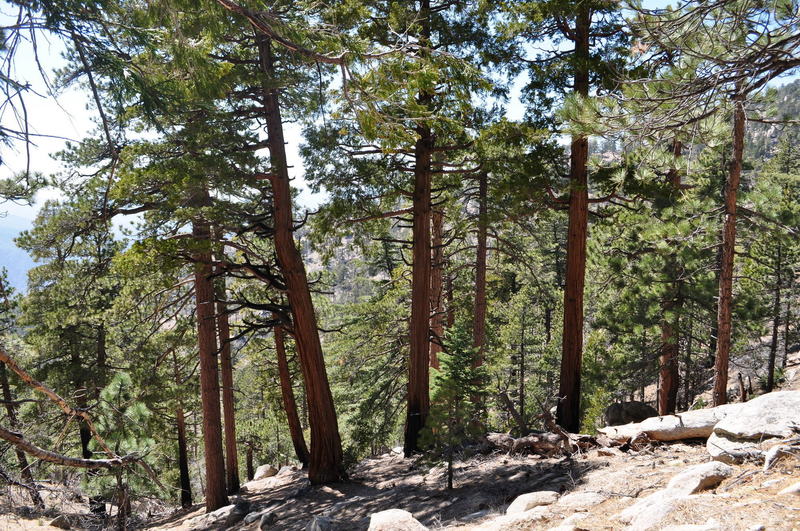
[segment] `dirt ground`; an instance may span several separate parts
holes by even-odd
[[[272,529],[301,530],[316,516],[330,517],[338,530],[362,530],[368,527],[370,514],[392,508],[407,510],[430,529],[476,530],[503,514],[510,503],[520,494],[542,490],[558,491],[562,496],[539,521],[517,528],[534,530],[555,528],[568,517],[578,518],[575,529],[598,531],[624,529],[624,525],[612,517],[639,499],[665,486],[670,478],[689,466],[710,460],[703,441],[684,442],[669,444],[652,444],[638,452],[594,450],[571,457],[510,456],[500,452],[472,456],[457,464],[454,490],[446,490],[444,468],[391,453],[363,461],[350,470],[350,481],[321,487],[310,487],[302,471],[288,471],[275,477],[249,484],[249,491],[240,496],[251,504],[251,513],[270,509],[278,518]],[[665,519],[662,526],[712,524],[723,530],[746,530],[762,524],[766,530],[800,531],[800,495],[777,495],[781,489],[800,480],[800,456],[785,460],[766,474],[756,463],[737,466],[734,474],[715,489],[685,501]],[[25,509],[25,493],[11,490],[0,492],[0,531],[22,529],[56,529],[47,525],[52,516],[29,516]],[[197,522],[205,512],[201,504],[189,509],[150,519],[146,525],[131,521],[131,528],[158,529],[178,531],[204,527]],[[60,512],[84,517],[76,528],[95,528],[103,523],[86,519],[85,504],[74,502],[74,494],[62,490],[46,491],[49,505],[58,505]],[[800,389],[800,353],[794,353],[787,368],[784,389]],[[248,524],[241,522],[230,529],[258,530],[258,521]]]

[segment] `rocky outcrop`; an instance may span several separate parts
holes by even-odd
[[[636,401],[622,402],[612,404],[603,411],[603,420],[606,426],[614,426],[640,422],[648,418],[658,416],[658,411],[644,402]]]
[[[678,503],[703,490],[714,487],[734,472],[730,466],[719,462],[713,461],[690,467],[673,477],[665,488],[647,496],[615,516],[619,520],[624,523],[630,524],[630,528],[639,531],[644,531],[658,527],[661,521],[667,516],[674,511]]]
[[[780,439],[791,437],[800,427],[800,391],[783,391],[765,394],[743,404],[737,404],[736,414],[726,416],[717,423],[707,441],[707,449],[715,460],[730,463],[739,463],[749,459],[763,459],[768,449],[777,444]]]
[[[558,498],[559,494],[553,491],[539,491],[525,494],[518,496],[509,506],[506,511],[506,514],[514,514],[524,512],[539,506],[549,505],[555,502]]]
[[[257,468],[252,481],[258,481],[270,477],[275,476],[279,471],[271,465],[267,464],[266,465],[262,465]]]
[[[379,512],[371,515],[368,531],[427,531],[427,528],[414,518],[412,514],[407,511],[399,509],[391,509]]]

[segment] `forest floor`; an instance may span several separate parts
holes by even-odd
[[[248,484],[247,492],[238,497],[250,503],[250,514],[271,510],[277,519],[270,529],[303,530],[315,516],[329,517],[335,530],[368,529],[370,514],[389,509],[404,509],[430,529],[464,530],[523,529],[617,530],[626,527],[613,516],[650,493],[663,488],[673,476],[692,465],[710,461],[703,440],[674,443],[651,443],[638,452],[596,449],[569,457],[545,458],[535,455],[508,455],[503,452],[473,456],[456,464],[454,490],[446,490],[444,467],[418,460],[409,460],[394,452],[367,459],[350,468],[350,481],[324,486],[309,486],[303,471],[285,470],[276,476]],[[736,466],[734,474],[712,490],[684,501],[659,524],[658,530],[677,525],[696,525],[687,529],[753,530],[800,530],[800,496],[777,494],[781,489],[800,480],[800,459],[788,459],[766,473],[755,463]],[[561,496],[536,520],[513,525],[496,521],[518,495],[543,490],[557,491]],[[25,493],[0,495],[0,531],[22,529],[56,529],[48,525],[51,517],[29,515],[19,504]],[[177,531],[225,528],[204,525],[202,504],[132,524],[139,528]],[[85,514],[85,504],[75,502],[76,492],[48,492],[48,505],[57,503],[60,513],[84,517],[82,528],[94,527]],[[783,390],[800,390],[800,351],[790,355]],[[249,523],[240,522],[229,529],[253,530],[259,527],[259,520]]]

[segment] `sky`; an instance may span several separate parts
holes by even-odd
[[[35,138],[30,148],[31,158],[31,171],[53,176],[61,171],[60,162],[50,155],[63,149],[67,140],[79,141],[95,128],[96,111],[89,93],[76,84],[52,96],[48,95],[47,87],[37,66],[32,47],[27,41],[21,45],[17,52],[12,78],[21,83],[30,83],[31,89],[25,98],[30,132],[49,136]],[[24,290],[27,279],[27,271],[35,265],[27,253],[15,246],[14,239],[23,231],[31,228],[39,208],[47,199],[57,199],[61,196],[55,189],[44,189],[37,194],[33,206],[0,201],[0,268],[4,267],[8,270],[9,282],[18,292]],[[300,190],[299,204],[313,210],[324,198],[324,194],[312,194],[302,178],[304,172],[299,150],[302,139],[299,125],[284,124],[287,143],[287,156],[291,167],[290,176],[294,178],[293,185]],[[60,42],[40,33],[37,38],[39,62],[52,81],[52,71],[64,64],[63,54],[64,48]],[[24,145],[20,143],[14,146],[0,146],[1,157],[0,178],[10,177],[26,168],[27,160]],[[9,105],[0,108],[0,121],[4,126],[19,129],[18,119]],[[6,4],[0,7],[0,26],[14,22]]]
[[[17,53],[12,78],[31,85],[32,90],[25,99],[31,133],[52,136],[36,138],[31,148],[31,169],[47,175],[59,174],[59,162],[50,155],[62,149],[67,139],[78,141],[94,128],[95,111],[88,94],[78,83],[52,96],[48,92],[36,63],[30,43],[23,43]],[[0,267],[8,268],[10,284],[17,290],[24,290],[27,272],[34,264],[26,252],[17,248],[12,240],[22,231],[30,228],[40,207],[46,199],[59,199],[58,191],[46,189],[38,193],[32,206],[0,202]],[[285,135],[293,185],[301,190],[298,204],[311,210],[325,199],[325,194],[312,194],[303,180],[303,164],[299,153],[302,137],[299,126],[285,123]],[[52,78],[52,71],[63,64],[63,44],[40,33],[37,39],[39,61],[46,73]],[[22,144],[10,147],[2,146],[1,154],[0,178],[6,178],[24,169],[27,161]],[[523,81],[517,81],[509,110],[509,118],[520,118],[525,110],[516,97]],[[11,106],[0,106],[0,123],[6,126],[19,127]],[[0,26],[14,21],[6,3],[0,6]],[[649,8],[662,7],[667,3],[654,0],[646,0],[644,5]],[[785,79],[778,84],[789,82]]]

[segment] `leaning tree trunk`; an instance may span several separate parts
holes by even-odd
[[[479,176],[478,191],[478,221],[477,230],[475,276],[475,292],[473,322],[473,344],[477,351],[476,365],[479,366],[483,363],[486,338],[486,319],[487,309],[486,286],[487,260],[487,201],[488,175],[483,171]]]
[[[442,211],[438,209],[432,211],[432,247],[431,270],[431,320],[430,324],[432,339],[430,346],[430,366],[439,369],[438,353],[442,352],[442,344],[445,326],[443,279],[444,265],[443,232],[444,215]]]
[[[718,336],[714,370],[713,405],[718,406],[727,403],[728,368],[732,338],[732,298],[736,235],[737,203],[737,193],[741,177],[746,115],[745,117],[744,95],[738,93],[734,98],[733,153],[725,190],[725,216],[723,228],[721,253],[717,324]]]
[[[342,450],[336,413],[326,371],[316,318],[303,261],[294,241],[291,191],[280,110],[279,91],[270,81],[275,77],[269,38],[259,33],[257,39],[261,67],[266,77],[263,86],[264,117],[268,135],[268,145],[270,153],[271,173],[268,177],[272,183],[274,214],[274,243],[280,269],[283,275],[294,325],[295,341],[306,386],[309,408],[311,435],[311,449],[309,463],[309,480],[314,484],[332,482],[343,478]]]
[[[588,179],[587,170],[589,146],[587,136],[573,137],[571,145],[570,168],[570,188],[568,221],[566,280],[564,298],[564,315],[559,393],[557,412],[558,424],[568,431],[577,433],[580,427],[581,366],[583,341],[583,306],[587,245],[588,215]],[[590,47],[590,34],[591,15],[589,7],[584,2],[578,8],[575,32],[575,61],[574,90],[577,95],[587,98],[589,91],[589,76],[588,63]]]
[[[224,416],[224,433],[227,494],[234,494],[238,492],[240,485],[237,442],[236,437],[235,406],[229,318],[227,310],[225,277],[220,275],[221,271],[217,270],[218,277],[215,283],[216,313],[217,330],[219,342],[221,380],[222,388],[222,404]]]
[[[766,392],[771,392],[774,387],[775,369],[778,345],[781,307],[781,271],[783,266],[782,261],[782,249],[781,240],[777,241],[777,254],[776,277],[774,299],[772,335],[770,347],[766,388]]]
[[[0,363],[0,384],[8,418],[9,427],[14,431],[18,431],[19,426],[16,411],[16,406],[11,391],[6,368],[4,363]],[[44,503],[37,489],[27,458],[24,451],[17,447],[15,450],[20,469],[20,476],[25,484],[30,486],[29,492],[33,506],[40,508],[44,507]]]
[[[309,463],[309,453],[305,441],[298,413],[289,370],[285,347],[284,336],[284,331],[282,326],[275,326],[273,331],[275,338],[276,353],[279,375],[282,398],[285,412],[287,417],[287,422],[296,456],[302,464],[303,468],[307,467]]]
[[[215,321],[214,294],[211,260],[211,236],[209,222],[197,218],[193,223],[193,237],[195,242],[204,247],[195,252],[194,279],[198,341],[202,412],[206,475],[206,511],[210,512],[228,504],[222,437],[220,402],[220,393]],[[207,191],[198,192],[199,205],[207,198]]]

